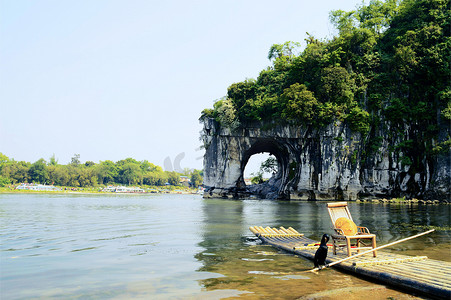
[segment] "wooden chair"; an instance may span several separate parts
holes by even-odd
[[[362,250],[367,250],[376,248],[376,234],[371,234],[367,227],[356,226],[353,221],[346,202],[337,202],[335,203],[328,203],[327,206],[330,217],[334,227],[333,228],[335,232],[332,236],[333,244],[333,253],[336,255],[337,248],[346,248],[348,257],[352,255],[350,251],[356,250],[358,254]],[[356,227],[356,229],[350,230],[335,227],[339,218],[347,218],[345,219],[341,219],[339,223],[343,221],[351,227]],[[361,240],[371,240],[371,247],[366,246]],[[373,256],[377,257],[376,251],[373,251]],[[352,244],[353,239],[356,243]]]

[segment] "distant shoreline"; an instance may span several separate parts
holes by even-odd
[[[172,188],[171,190],[167,189],[152,189],[152,191],[131,193],[119,192],[107,192],[103,191],[99,188],[78,188],[66,187],[66,189],[50,191],[51,190],[18,190],[14,188],[6,187],[0,187],[0,194],[76,194],[83,195],[81,194],[92,195],[96,194],[99,195],[148,195],[155,194],[155,195],[166,194],[202,195],[197,189],[185,187]],[[443,200],[423,200],[415,199],[393,198],[389,199],[383,198],[379,198],[375,199],[360,199],[353,201],[348,201],[351,202],[361,203],[384,204],[413,205],[431,205],[446,204],[450,205],[451,201]],[[290,201],[309,202],[312,200],[302,200],[294,199]],[[334,201],[331,198],[329,201]],[[319,201],[326,201],[324,200],[316,200]]]
[[[61,190],[19,190],[14,187],[0,187],[0,194],[9,194],[7,193],[16,194],[55,194],[90,194],[113,195],[138,195],[161,194],[199,194],[197,189],[191,188],[182,187],[174,189],[162,189],[152,188],[151,191],[139,192],[105,192],[98,188],[84,188],[62,187],[57,187]]]

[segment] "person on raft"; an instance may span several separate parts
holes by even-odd
[[[328,234],[324,234],[322,237],[320,245],[315,254],[314,259],[314,264],[315,268],[320,268],[321,264],[323,267],[326,263],[325,262],[327,255],[328,249],[327,242],[328,242],[330,238]]]

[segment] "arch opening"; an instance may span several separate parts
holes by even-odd
[[[260,139],[253,144],[248,150],[243,153],[243,158],[241,162],[241,175],[237,187],[246,189],[245,190],[249,193],[257,196],[261,198],[285,198],[284,194],[286,174],[289,158],[287,149],[282,145],[273,140],[267,139]],[[257,182],[253,184],[247,185],[249,183],[248,172],[244,173],[248,163],[254,164],[250,158],[255,156],[257,160],[258,169],[260,169],[261,161],[259,166],[258,163],[263,158],[265,162],[269,158],[271,158],[273,162],[269,162],[267,170],[267,180],[263,180],[263,182]],[[255,171],[256,167],[251,165],[250,169]],[[247,182],[245,184],[245,178]]]
[[[260,184],[267,181],[278,173],[278,161],[275,156],[268,152],[263,152],[251,155],[243,171],[243,175],[246,186],[256,184]]]

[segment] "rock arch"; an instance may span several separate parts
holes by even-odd
[[[449,158],[445,163],[433,162],[437,167],[428,168],[413,176],[408,175],[408,170],[389,149],[389,142],[384,140],[378,152],[369,157],[363,157],[365,142],[359,133],[353,132],[346,126],[338,121],[320,129],[299,126],[277,125],[265,130],[257,123],[234,131],[221,127],[212,119],[203,120],[204,126],[201,136],[206,151],[204,157],[204,185],[207,189],[203,197],[230,197],[237,198],[255,195],[261,198],[314,200],[325,199],[354,200],[360,197],[372,198],[377,197],[396,197],[403,194],[409,197],[422,197],[426,195],[450,195],[450,186],[441,184],[449,179]],[[243,171],[250,157],[258,152],[268,152],[276,157],[279,165],[278,174],[265,184],[250,186],[244,184]]]
[[[285,192],[287,185],[287,172],[290,159],[290,154],[286,146],[282,143],[272,138],[254,138],[251,145],[248,149],[244,149],[241,161],[241,174],[237,184],[237,188],[244,188],[251,193],[266,198],[266,197],[273,198],[285,198]],[[249,160],[254,154],[262,153],[266,152],[272,155],[276,158],[278,166],[278,171],[270,180],[256,186],[248,187],[245,186],[243,177],[245,168]]]

